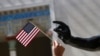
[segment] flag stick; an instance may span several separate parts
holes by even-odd
[[[43,31],[39,28],[40,31],[47,37],[51,40],[53,39],[49,36]],[[31,23],[35,26],[38,27],[36,25],[29,21]]]

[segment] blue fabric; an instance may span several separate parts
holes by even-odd
[[[26,33],[30,33],[33,28],[35,28],[35,26],[30,23],[27,23],[23,29]]]
[[[48,8],[47,10],[43,10],[35,11],[28,12],[20,13],[13,14],[0,16],[0,22],[5,21],[13,20],[20,19],[24,19],[36,17],[41,16],[46,16],[50,15],[50,12]]]

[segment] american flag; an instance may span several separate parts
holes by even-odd
[[[19,33],[16,37],[17,40],[26,47],[32,40],[40,31],[41,30],[32,24],[33,23],[28,22]]]

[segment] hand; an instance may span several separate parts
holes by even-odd
[[[49,30],[45,33],[50,37],[52,37],[53,34],[52,31]]]
[[[56,42],[58,41],[54,41],[53,43],[53,47],[52,45],[55,56],[62,56],[64,52],[65,48],[62,46],[60,46],[62,45]]]
[[[56,32],[57,32],[59,38],[64,42],[69,39],[71,38],[71,34],[70,31],[69,26],[64,23],[60,21],[53,21],[53,23],[60,25],[53,30]]]

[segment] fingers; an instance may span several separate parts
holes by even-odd
[[[60,24],[64,24],[60,21],[53,21],[53,23]]]
[[[54,41],[53,46],[55,47],[59,46],[58,45],[57,41]]]
[[[56,41],[55,42],[54,40],[53,45],[55,49],[57,47],[62,45]]]
[[[60,21],[53,21],[53,23],[62,25],[66,26],[66,24]]]
[[[50,30],[45,33],[50,37],[53,35],[52,30],[51,32]]]
[[[61,26],[59,26],[54,29],[55,32],[59,32],[63,30],[63,27]]]
[[[60,25],[58,26],[53,30],[57,32],[58,32],[58,31],[63,29],[64,25],[63,27],[64,23],[60,21],[54,21],[52,22]]]

